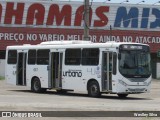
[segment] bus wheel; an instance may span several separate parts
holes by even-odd
[[[42,92],[40,80],[38,78],[34,78],[34,79],[31,86],[31,90],[34,92],[38,93]]]
[[[129,94],[116,94],[121,98],[126,98],[128,95]]]
[[[100,91],[98,83],[95,81],[93,81],[89,83],[88,91],[88,95],[91,97],[100,97],[101,94]]]

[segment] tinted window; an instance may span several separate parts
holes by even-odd
[[[36,50],[29,50],[28,53],[28,64],[36,64]]]
[[[9,50],[8,53],[8,62],[7,60],[8,64],[16,64],[17,62],[17,51],[15,50]]]
[[[81,59],[81,49],[66,49],[65,56],[65,64],[68,65],[80,65]]]
[[[5,50],[1,50],[0,53],[0,59],[5,59],[5,52],[6,54]]]
[[[50,64],[49,63],[49,52],[51,52],[47,49],[48,50],[37,50],[37,64],[46,65]]]
[[[97,48],[89,48],[91,49],[86,48],[88,49],[83,49],[82,52],[82,65],[98,65],[99,63],[99,49]]]

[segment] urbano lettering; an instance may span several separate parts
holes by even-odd
[[[76,71],[72,71],[68,70],[70,71],[64,71],[63,74],[64,77],[82,77],[82,72],[80,71],[74,70]]]

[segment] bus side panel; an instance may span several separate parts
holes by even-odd
[[[15,85],[17,84],[16,78],[17,78],[16,74],[17,76],[17,70],[16,70],[17,68],[17,64],[8,64],[8,50],[6,51],[6,55],[5,68],[5,79],[7,82],[7,83]]]
[[[121,76],[117,75],[112,75],[112,91],[113,93],[117,93],[118,81],[120,78],[121,80]],[[117,80],[117,78],[118,78],[118,79]]]
[[[82,74],[83,79],[82,80],[83,84],[82,82],[83,86],[83,90],[86,90],[87,92],[87,84],[89,80],[96,80],[98,82],[100,89],[101,92],[101,68],[98,64],[97,66],[82,66],[82,71],[83,69]]]
[[[63,83],[62,86],[63,84],[63,89],[71,89],[76,91],[80,91],[87,92],[87,84],[89,80],[96,80],[99,84],[101,90],[101,83],[100,85],[101,71],[100,66],[82,66],[76,67],[78,66],[71,66],[73,67],[69,66],[70,67],[65,66],[63,72],[63,78],[64,78],[62,82]]]
[[[82,79],[82,71],[80,66],[68,66],[66,65],[63,70],[62,77],[63,78],[62,81],[62,88],[65,89],[69,89],[78,91],[83,90],[82,85],[83,84]]]
[[[38,74],[39,77],[41,82],[41,87],[44,88],[48,88],[48,68],[47,70],[48,65],[39,65]]]
[[[31,81],[33,77],[38,77],[41,83],[41,87],[44,88],[48,88],[48,73],[47,66],[49,65],[28,65],[27,68],[27,76],[26,74],[27,78],[27,85],[30,86],[31,86]]]
[[[35,72],[36,74],[36,69],[35,65],[27,65],[26,70],[27,71],[26,74],[27,86],[30,87],[31,87],[31,81],[34,76],[36,76]]]
[[[16,65],[9,65],[6,63],[7,64],[6,67],[5,78],[7,81],[7,83],[15,85],[17,84],[16,77],[17,72],[16,69]]]

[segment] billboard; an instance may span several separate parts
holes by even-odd
[[[21,1],[17,0],[10,0],[6,1],[2,0],[0,2],[0,50],[5,50],[6,46],[10,45],[33,44],[37,44],[41,42],[47,41],[62,40],[79,40],[83,39],[83,28],[85,23],[83,19],[84,13],[84,9],[83,2],[76,2],[54,1],[45,1],[31,0],[33,1],[25,0]],[[90,40],[94,42],[105,42],[109,41],[124,42],[133,42],[149,44],[152,52],[156,52],[159,48],[160,44],[160,10],[157,6],[144,5],[118,4],[96,3],[92,3],[90,7],[90,26],[88,26],[90,29]]]

